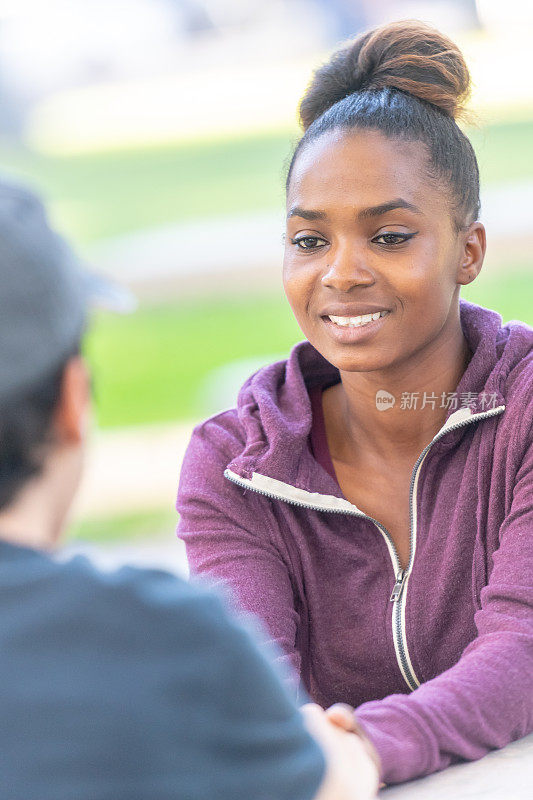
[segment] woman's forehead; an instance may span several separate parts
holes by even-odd
[[[322,203],[342,201],[356,206],[377,205],[385,199],[401,197],[416,205],[426,205],[435,189],[427,177],[427,152],[423,143],[390,139],[375,131],[360,130],[347,132],[329,132],[305,145],[294,163],[287,195],[287,207],[320,208]]]

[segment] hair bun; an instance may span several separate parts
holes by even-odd
[[[470,95],[470,74],[462,53],[453,41],[437,30],[419,21],[408,20],[383,25],[357,37],[335,53],[328,62],[317,70],[300,104],[300,119],[305,130],[331,106],[353,92],[390,87],[403,91],[432,104],[455,120],[464,113],[464,105]]]

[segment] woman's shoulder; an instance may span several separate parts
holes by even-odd
[[[217,412],[197,423],[194,427],[181,469],[193,474],[213,463],[218,474],[222,466],[222,473],[232,462],[236,470],[242,470],[250,474],[261,459],[267,455],[277,457],[281,450],[286,451],[288,440],[300,441],[304,425],[303,420],[310,415],[309,389],[315,384],[328,385],[338,380],[338,370],[323,358],[306,339],[294,345],[286,357],[264,364],[249,375],[235,392],[235,404]]]
[[[250,438],[254,439],[254,432],[261,424],[262,404],[268,399],[269,405],[277,403],[277,395],[280,385],[284,382],[287,363],[295,358],[297,349],[306,343],[302,342],[294,346],[287,356],[272,356],[261,359],[247,359],[242,362],[248,369],[231,370],[233,377],[231,396],[234,401],[198,422],[192,430],[191,442],[199,447],[222,452],[226,456],[233,457],[241,452]],[[221,400],[228,399],[227,388],[222,393]],[[227,382],[227,376],[224,372],[223,383]],[[240,376],[237,381],[234,376]]]
[[[507,404],[519,403],[524,409],[530,405],[533,414],[533,328],[523,321],[517,320],[511,320],[502,327],[498,344],[500,352],[502,390]]]
[[[505,409],[499,420],[497,427],[499,437],[504,444],[502,451],[509,460],[509,453],[514,453],[515,457],[510,459],[509,464],[520,462],[524,453],[533,442],[533,328],[519,320],[512,320],[501,327],[497,341],[498,362],[493,374],[496,379],[492,384],[500,391]]]
[[[218,412],[198,422],[193,428],[184,457],[182,468],[182,474],[185,468],[195,471],[195,467],[205,469],[215,463],[225,466],[242,451],[246,443],[246,435],[244,427],[239,417],[237,405]]]

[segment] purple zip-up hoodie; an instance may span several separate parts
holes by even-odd
[[[305,340],[294,346],[288,359],[268,365],[249,377],[239,392],[237,407],[212,416],[194,429],[182,467],[176,507],[181,515],[177,533],[185,542],[192,572],[208,574],[229,584],[241,608],[260,617],[314,701],[326,707],[336,702],[351,703],[381,757],[383,782],[399,782],[439,770],[460,759],[473,760],[533,731],[533,329],[518,321],[503,324],[498,313],[460,299],[460,320],[473,356],[456,389],[458,408],[449,407],[444,425],[419,455],[411,477],[411,555],[403,573],[387,529],[344,498],[337,482],[315,458],[309,444],[312,417],[309,390],[339,381],[340,373]]]

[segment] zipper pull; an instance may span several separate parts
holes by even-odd
[[[406,575],[405,570],[400,570],[397,575],[396,579],[390,599],[391,602],[397,602],[401,595],[403,588],[404,582]]]

